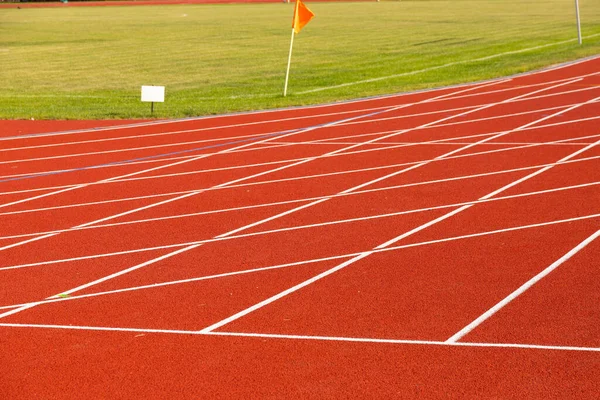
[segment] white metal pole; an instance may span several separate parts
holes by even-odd
[[[579,5],[579,1],[577,0],[575,0],[576,16],[577,21],[578,39],[580,46],[582,43],[582,38],[581,31],[580,18]]]
[[[291,63],[292,51],[294,36],[294,28],[292,28],[291,40],[289,54],[287,68],[285,80],[285,83],[283,95],[285,97],[287,93],[288,80],[289,76],[290,67]]]

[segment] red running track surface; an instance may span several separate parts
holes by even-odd
[[[497,81],[327,105],[212,117],[161,121],[2,121],[0,173],[0,389],[1,398],[440,398],[596,398],[600,390],[599,276],[600,254],[600,57]]]

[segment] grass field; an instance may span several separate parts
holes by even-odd
[[[54,8],[42,9],[0,9],[0,118],[67,118],[71,119],[148,117],[150,106],[139,101],[140,86],[146,84],[166,85],[166,102],[156,106],[154,117],[181,117],[324,102],[452,84],[517,73],[577,58],[600,53],[600,4],[595,0],[580,0],[584,45],[578,46],[573,1],[559,0],[453,0],[449,1],[415,1],[331,3],[307,3],[317,16],[295,39],[288,97],[282,97],[293,9],[291,4],[253,4]]]

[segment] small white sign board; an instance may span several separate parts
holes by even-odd
[[[141,86],[141,102],[164,102],[165,92],[165,86]]]

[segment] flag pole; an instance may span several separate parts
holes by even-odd
[[[575,0],[576,18],[577,22],[578,40],[578,41],[581,46],[582,42],[581,29],[580,18],[579,5],[579,1],[577,0]]]
[[[294,36],[294,28],[292,28],[291,38],[289,54],[287,68],[286,74],[285,81],[283,96],[286,97],[287,91],[288,82],[290,67],[291,63],[292,51]]]

